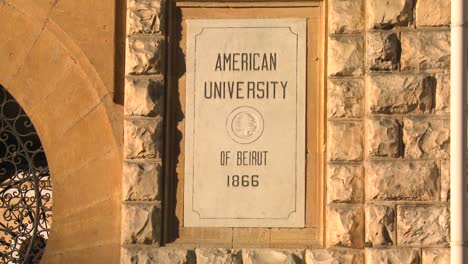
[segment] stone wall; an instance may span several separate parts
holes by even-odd
[[[325,3],[328,7],[327,66],[327,145],[325,249],[290,250],[272,249],[191,249],[159,247],[161,240],[161,173],[162,129],[165,87],[164,82],[164,51],[165,47],[164,26],[164,4],[157,0],[129,0],[127,19],[127,48],[125,100],[125,124],[122,241],[122,263],[362,263],[446,263],[449,259],[449,233],[450,223],[449,200],[449,132],[450,2],[442,0],[330,0]]]

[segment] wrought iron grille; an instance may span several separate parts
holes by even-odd
[[[16,100],[0,84],[0,263],[40,263],[45,248],[52,218],[52,193],[48,166],[47,161],[42,145],[31,121]]]

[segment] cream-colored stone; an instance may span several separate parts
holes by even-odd
[[[196,260],[197,264],[242,264],[242,255],[241,250],[237,249],[230,249],[208,248],[199,248],[195,250],[196,256]]]
[[[366,264],[386,263],[397,264],[421,264],[421,257],[419,249],[405,248],[396,248],[392,249],[366,249],[365,254]]]
[[[342,165],[329,165],[327,174],[328,178],[327,185],[327,202],[358,202],[363,201],[364,196],[363,179],[363,170],[362,166]]]
[[[445,264],[450,263],[450,248],[423,248],[422,251],[422,264]]]
[[[413,74],[409,75],[403,74],[393,74],[389,75],[368,76],[368,92],[367,97],[369,109],[372,113],[381,114],[394,114],[417,113],[427,113],[431,111],[434,105],[433,98],[433,94],[436,87],[436,81],[434,77],[426,74]]]
[[[440,73],[435,75],[437,82],[436,92],[435,99],[435,110],[437,113],[444,114],[448,114],[450,111],[450,74],[446,73]]]
[[[397,241],[398,245],[421,246],[448,245],[450,241],[450,212],[447,206],[423,205],[399,205],[397,208]]]
[[[341,118],[345,117],[356,118],[362,117],[363,113],[363,101],[364,85],[362,80],[349,80],[333,79],[329,81],[328,91],[328,116],[332,118]]]
[[[439,182],[440,178],[439,169],[435,162],[423,161],[404,162],[402,161],[397,162],[387,161],[375,161],[367,164],[366,169],[366,200],[399,200],[422,201],[439,201]]]
[[[448,69],[450,66],[450,31],[424,31],[420,32],[416,31],[405,31],[401,33],[401,43],[402,47],[401,64],[402,70],[417,70],[440,69]]]
[[[128,2],[127,12],[128,10],[127,19],[127,34],[131,35],[134,34],[150,34],[157,33],[161,32],[162,28],[162,22],[164,22],[162,15],[164,12],[164,8],[165,0],[132,0]]]
[[[441,163],[441,201],[449,201],[450,199],[450,161],[448,160],[443,160]]]
[[[392,28],[396,26],[406,26],[412,23],[413,19],[413,0],[367,0],[367,14],[368,28],[383,29],[388,29]]]
[[[336,246],[356,248],[362,248],[364,245],[364,211],[361,205],[344,205],[332,204],[328,206],[327,215],[327,222],[326,243],[328,247],[332,246]]]
[[[382,205],[378,204],[367,204],[366,207],[366,242],[365,240],[366,247],[381,246],[385,246],[394,245],[396,242],[396,216],[395,211],[393,206]]]
[[[416,3],[416,26],[419,27],[447,26],[450,25],[451,19],[451,1],[443,0],[417,0]]]
[[[130,38],[128,39],[128,43],[126,57],[126,70],[127,74],[133,75],[150,74],[159,74],[163,73],[164,67],[164,41],[162,37],[154,36],[156,37]]]
[[[400,125],[398,121],[394,119],[386,118],[382,118],[380,119],[373,119],[369,120],[367,124],[368,129],[367,136],[368,142],[369,155],[373,157],[390,157],[395,158],[400,156],[400,153],[402,141],[401,136]]]
[[[161,172],[161,164],[151,163],[144,163],[124,162],[123,177],[123,199],[126,201],[149,201],[160,200],[161,196],[160,183],[162,179]]]
[[[242,249],[242,264],[255,264],[259,263],[266,264],[303,264],[303,255],[301,251],[297,250],[286,250],[264,249]]]
[[[364,65],[364,46],[362,37],[348,36],[342,36],[340,37],[330,37],[328,44],[328,67],[327,71],[329,75],[334,76],[361,76],[363,73]]]
[[[124,123],[125,130],[124,153],[125,158],[130,159],[137,159],[142,158],[151,159],[160,158],[162,149],[162,121],[160,117],[153,119],[136,119],[126,120]]]
[[[403,138],[405,146],[405,156],[412,158],[448,158],[450,154],[450,120],[448,119],[410,118],[405,118],[403,121],[404,125],[403,130]]]
[[[390,70],[394,70],[398,69],[399,62],[401,51],[401,45],[396,33],[390,32],[369,32],[367,35],[366,57],[368,70],[375,71]]]
[[[163,115],[164,111],[164,84],[162,80],[157,80],[142,78],[128,78],[126,82],[125,91],[125,110],[124,108],[125,115],[144,116],[148,116],[153,117],[159,115]]]
[[[193,250],[189,250],[181,248],[155,248],[132,248],[123,248],[122,252],[121,261],[120,263],[125,264],[149,264],[153,263],[162,264],[195,264],[197,263],[195,254]]]
[[[329,160],[336,161],[346,160],[351,161],[355,161],[362,160],[363,154],[363,132],[362,123],[358,122],[329,122],[328,145],[328,154]]]
[[[352,250],[354,251],[348,250],[342,250],[320,249],[307,249],[305,253],[305,264],[364,264],[364,255],[362,251]]]
[[[329,2],[329,29],[328,27],[330,33],[351,33],[362,32],[364,27],[364,7],[363,0],[334,0]]]
[[[121,233],[122,243],[127,244],[149,244],[159,246],[161,235],[160,233],[161,227],[161,211],[158,206],[142,204],[124,204],[122,208],[122,224]]]

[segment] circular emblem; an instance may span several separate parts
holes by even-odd
[[[251,143],[255,141],[262,135],[263,131],[263,118],[259,111],[251,107],[244,106],[237,108],[229,114],[226,122],[227,130],[229,135],[235,142],[243,144],[247,144]]]

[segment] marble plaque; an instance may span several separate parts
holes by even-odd
[[[304,227],[305,208],[305,140],[306,60],[306,19],[199,19],[187,20],[185,143],[184,210],[184,227]]]

